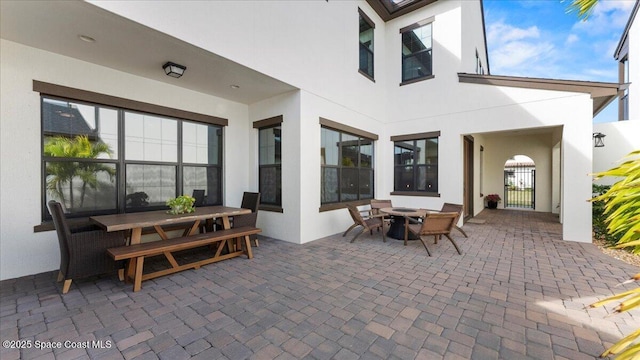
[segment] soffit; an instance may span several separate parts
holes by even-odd
[[[0,1],[0,37],[7,40],[143,77],[177,86],[183,88],[245,104],[249,104],[297,89],[292,86],[227,59],[112,13],[83,1]],[[182,78],[176,79],[165,75],[162,66],[168,60],[187,66],[187,70]],[[95,43],[88,43],[80,40],[78,35],[86,35],[95,38]],[[230,85],[238,85],[240,89],[233,89]]]
[[[367,0],[368,3],[385,22],[403,15],[435,2],[436,0]]]
[[[459,73],[459,82],[499,86],[547,90],[584,93],[590,94],[593,101],[593,116],[595,116],[618,96],[618,92],[620,88],[620,84],[616,83],[611,83],[587,81],[565,80],[506,76],[483,75]]]

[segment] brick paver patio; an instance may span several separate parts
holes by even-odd
[[[453,235],[464,252],[460,257],[446,239],[430,247],[434,256],[430,258],[418,240],[405,245],[391,238],[384,244],[379,234],[361,236],[354,244],[338,235],[300,246],[262,237],[254,259],[238,258],[145,282],[141,291],[133,293],[130,286],[110,276],[74,282],[69,293],[63,296],[54,272],[0,282],[0,337],[3,342],[0,359],[73,359],[77,358],[124,359],[304,359],[593,359],[614,342],[640,325],[638,314],[611,315],[611,308],[585,310],[585,305],[626,288],[614,286],[640,270],[602,254],[593,245],[560,241],[561,226],[554,215],[531,212],[486,210],[475,218],[484,224],[465,224],[468,240],[456,231]],[[30,340],[31,348],[20,350],[6,349],[5,340]],[[62,342],[61,349],[35,349],[36,340],[40,346]]]

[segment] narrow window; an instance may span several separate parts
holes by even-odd
[[[367,15],[359,9],[359,72],[372,80],[374,79],[374,31],[375,25]]]
[[[260,209],[271,211],[282,211],[282,171],[281,167],[282,161],[282,149],[281,145],[282,139],[282,115],[271,118],[254,122],[254,128],[258,128],[259,140],[259,190],[261,194],[260,201]]]
[[[430,78],[433,76],[432,65],[432,22],[424,24],[415,24],[400,30],[402,38],[402,83],[409,83],[417,80]]]

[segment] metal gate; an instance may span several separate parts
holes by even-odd
[[[504,208],[524,208],[535,209],[535,164],[531,163],[514,162],[508,161],[505,163],[504,174]]]

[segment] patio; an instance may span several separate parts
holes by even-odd
[[[487,209],[464,227],[469,239],[454,231],[453,235],[464,253],[459,256],[448,240],[430,246],[434,256],[429,258],[420,241],[410,241],[407,247],[392,238],[383,243],[379,233],[361,235],[353,245],[339,234],[301,246],[262,237],[253,259],[239,258],[147,281],[141,291],[135,293],[115,276],[74,282],[69,293],[63,296],[54,272],[0,282],[0,335],[1,340],[61,341],[62,349],[0,349],[1,359],[87,358],[114,359],[183,359],[188,358],[227,359],[372,359],[593,359],[614,342],[638,327],[638,314],[609,315],[613,307],[585,310],[585,305],[625,288],[615,286],[640,270],[601,253],[594,245],[561,241],[561,226],[553,214]],[[65,340],[80,345],[89,340],[89,348],[64,348]],[[102,341],[102,348],[92,345],[93,340]]]

